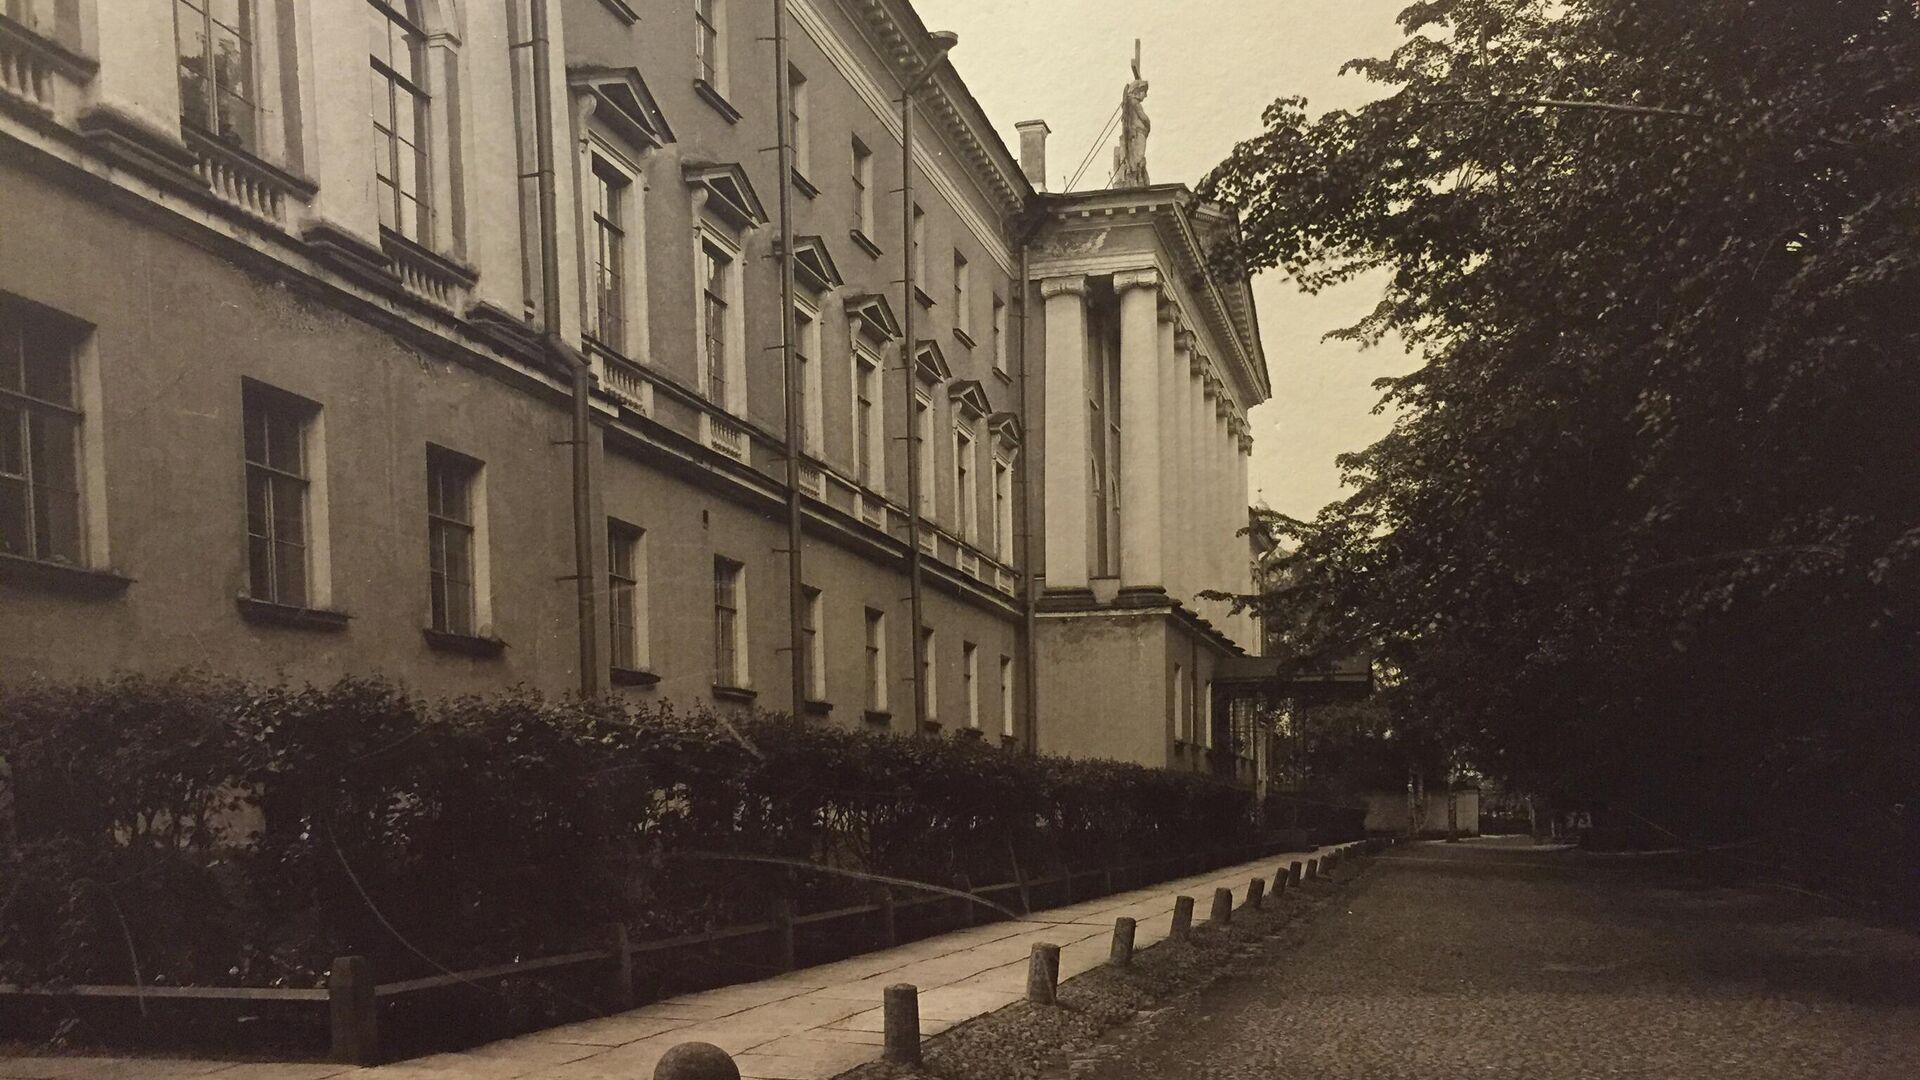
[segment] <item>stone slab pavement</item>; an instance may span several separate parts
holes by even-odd
[[[649,1080],[656,1062],[674,1045],[691,1041],[709,1042],[733,1054],[745,1080],[824,1080],[880,1057],[883,1029],[881,1004],[884,986],[905,982],[918,986],[923,1039],[1022,999],[1030,950],[1035,942],[1059,944],[1062,982],[1106,962],[1114,919],[1124,916],[1136,919],[1136,950],[1166,939],[1177,895],[1194,896],[1196,924],[1207,918],[1215,888],[1230,888],[1241,905],[1252,877],[1271,879],[1277,866],[1327,855],[1334,846],[1311,852],[1283,854],[1045,911],[1024,920],[973,927],[761,980],[677,997],[612,1016],[565,1025],[455,1053],[439,1054],[367,1069],[323,1063],[264,1063],[177,1059],[73,1056],[0,1058],[0,1080],[427,1080]]]

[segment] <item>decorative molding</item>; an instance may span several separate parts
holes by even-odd
[[[862,231],[858,229],[852,229],[849,234],[851,240],[871,257],[875,259],[881,258],[883,254],[883,249]]]
[[[901,336],[902,330],[885,297],[878,294],[857,294],[846,299],[843,308],[860,333],[876,343],[883,344]]]
[[[922,381],[935,384],[942,383],[952,379],[953,373],[937,341],[933,339],[922,339],[917,343],[915,368],[916,374]]]
[[[1190,357],[1194,357],[1197,344],[1197,336],[1191,329],[1181,328],[1175,333],[1175,347],[1177,352],[1186,353]]]
[[[618,18],[627,25],[634,25],[639,19],[638,12],[624,0],[600,0],[601,4],[607,8]]]
[[[1040,289],[1042,297],[1047,300],[1066,295],[1084,296],[1087,290],[1087,277],[1080,275],[1051,277],[1040,280]]]
[[[837,268],[824,239],[816,234],[794,237],[795,271],[803,286],[813,292],[820,293],[844,286],[845,282]],[[776,239],[773,250],[778,253],[781,244]]]
[[[693,83],[696,95],[717,112],[730,124],[736,124],[743,118],[743,114],[728,101],[720,91],[705,80],[696,78]]]
[[[977,418],[984,419],[993,415],[993,409],[982,385],[976,380],[956,380],[949,385],[948,396],[950,401],[957,404]]]
[[[597,103],[592,115],[632,146],[641,150],[655,148],[676,140],[665,116],[636,68],[619,68],[591,65],[575,65],[567,68],[568,86],[576,92],[591,95]]]
[[[1157,268],[1140,268],[1118,272],[1113,275],[1113,288],[1117,294],[1133,289],[1159,289],[1163,281],[1162,275]]]
[[[705,205],[732,225],[742,228],[755,228],[767,224],[770,219],[744,168],[736,163],[717,163],[691,162],[684,165],[682,171],[684,180],[691,186],[704,189],[707,195]]]

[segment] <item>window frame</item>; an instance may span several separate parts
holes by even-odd
[[[970,423],[963,419],[956,419],[953,429],[953,451],[952,474],[956,515],[956,528],[963,540],[971,545],[977,543],[978,529],[978,487],[977,483],[979,440]]]
[[[1002,735],[1010,739],[1016,735],[1015,708],[1015,681],[1014,660],[1012,656],[1001,654],[999,666],[1001,681],[1000,697],[1002,717]]]
[[[956,248],[953,253],[953,287],[954,311],[952,315],[953,327],[971,344],[972,339],[971,308],[971,264],[960,250]]]
[[[923,692],[926,704],[926,714],[922,720],[937,723],[939,714],[937,684],[937,635],[932,627],[923,626],[919,629],[922,636],[922,675]]]
[[[851,351],[853,416],[852,435],[854,442],[854,477],[863,489],[877,493],[884,492],[885,460],[882,361],[873,351],[857,341]]]
[[[328,595],[324,575],[324,549],[315,540],[324,531],[316,520],[316,504],[323,504],[315,472],[325,473],[318,430],[322,414],[319,404],[272,386],[242,379],[242,426],[243,500],[248,574],[246,598],[280,608],[323,609]],[[266,459],[256,461],[247,443],[256,414],[265,422],[276,418],[293,426],[300,456],[297,470],[283,468],[266,449],[273,441],[273,432],[263,426],[261,444]],[[298,492],[301,536],[297,544],[282,539],[276,502],[283,487]],[[297,597],[282,590],[280,549],[293,548],[299,551],[301,579]],[[256,533],[254,503],[255,478],[265,480],[266,533]],[[264,572],[267,588],[260,590],[262,568],[256,563],[255,540],[265,543],[268,557]]]
[[[795,294],[795,359],[799,367],[797,383],[801,398],[799,416],[800,446],[803,453],[816,458],[821,456],[824,439],[823,376],[821,309],[805,296]]]
[[[970,641],[963,641],[963,656],[962,675],[967,705],[967,728],[976,731],[981,730],[980,713],[978,660],[978,645]]]
[[[883,713],[887,711],[889,699],[887,673],[888,662],[886,628],[886,613],[882,610],[869,607],[864,609],[864,675],[866,679],[866,707],[869,712]]]
[[[1007,302],[997,294],[993,298],[991,308],[991,336],[992,364],[993,370],[1003,375],[1008,374],[1007,323]]]
[[[695,38],[694,47],[695,79],[706,84],[724,97],[728,90],[727,12],[725,0],[694,0],[692,11]]]
[[[0,553],[37,562],[87,567],[90,553],[88,481],[91,471],[87,452],[82,353],[85,334],[77,328],[30,305],[0,296],[0,350],[11,346],[20,388],[0,384],[0,408],[17,413],[17,471],[8,472],[4,458],[0,458],[0,484],[17,484],[25,549]],[[59,350],[51,365],[57,365],[67,393],[65,402],[34,392],[32,370],[35,359],[28,349],[35,339]],[[42,546],[39,491],[58,492],[69,514],[70,545],[64,551],[50,528]],[[37,465],[40,454],[49,452],[48,441],[67,444],[65,459],[71,490],[57,487]],[[66,427],[65,438],[35,438],[35,430],[44,431]],[[55,517],[50,507],[44,510],[50,523]],[[48,472],[59,471],[55,461]]]
[[[610,667],[616,671],[651,672],[650,628],[646,539],[647,529],[623,520],[608,516],[607,522]],[[630,650],[622,654],[622,631]]]
[[[1011,462],[996,451],[993,456],[993,547],[996,558],[1005,563],[1011,563],[1013,556],[1012,528],[1013,510],[1012,486],[1013,470]]]
[[[713,608],[714,620],[714,686],[718,689],[749,689],[751,684],[748,645],[746,564],[716,553],[713,560],[714,582]],[[722,662],[731,659],[731,665]]]
[[[259,95],[263,83],[260,60],[261,19],[253,0],[234,0],[240,26],[231,28],[218,18],[215,10],[216,0],[173,0],[175,57],[183,125],[254,154],[261,153],[263,110]],[[239,43],[244,69],[238,81],[246,83],[245,95],[230,93],[218,78],[220,64],[210,63],[206,53],[215,47],[216,27],[227,32]],[[189,71],[184,45],[185,17],[191,11],[197,18],[203,51],[199,59],[203,70],[196,74]],[[222,123],[228,97],[244,105],[247,116],[244,135]],[[188,80],[197,80],[208,89],[203,90],[199,117],[192,114],[189,105]]]
[[[873,188],[874,154],[870,147],[856,135],[850,138],[851,166],[854,200],[854,230],[869,239],[874,230],[874,193]]]
[[[745,367],[742,345],[744,340],[743,245],[704,221],[699,224],[695,255],[696,323],[700,387],[704,399],[733,416],[743,414],[746,406]],[[719,386],[715,385],[713,329],[711,325],[715,300],[721,307]],[[707,261],[716,257],[723,262],[725,293],[716,298],[710,288],[711,277]]]
[[[935,423],[935,405],[933,396],[916,388],[913,438],[917,439],[920,445],[918,465],[919,481],[918,504],[914,509],[925,521],[933,522],[937,511],[937,470],[934,433],[937,429]]]
[[[797,66],[790,63],[788,73],[788,91],[789,119],[791,127],[791,168],[803,181],[809,172],[811,163],[811,103],[807,77]]]
[[[592,243],[586,262],[587,273],[595,284],[582,299],[587,308],[583,321],[592,340],[623,357],[644,353],[645,325],[644,282],[637,277],[644,273],[645,261],[638,249],[644,245],[644,200],[636,196],[642,183],[640,169],[597,136],[589,136],[585,150],[586,164],[582,177],[590,186],[584,209]],[[617,277],[618,333],[610,336],[606,331],[604,270],[609,261],[604,246],[610,231],[618,248],[611,260]],[[606,204],[613,216],[608,218],[602,208],[601,190],[607,194]]]
[[[829,700],[827,693],[827,661],[824,594],[822,590],[809,586],[803,586],[802,622],[803,654],[805,669],[803,682],[808,702],[825,702]]]
[[[455,637],[482,638],[491,634],[486,557],[486,503],[483,484],[485,463],[441,445],[428,442],[426,449],[429,605],[428,629]],[[453,619],[448,540],[456,540],[464,546],[468,578],[465,583],[466,622]],[[465,518],[456,517],[446,511],[445,481],[458,482]],[[436,510],[435,495],[440,494],[440,508]]]
[[[391,62],[369,54],[371,69],[385,86],[387,120],[383,128],[381,120],[375,119],[375,139],[385,143],[390,168],[397,166],[402,140],[399,135],[400,95],[404,94],[413,107],[411,151],[415,158],[415,175],[412,196],[416,218],[413,229],[404,228],[402,200],[410,197],[401,188],[399,177],[385,178],[380,174],[378,150],[375,159],[375,191],[382,229],[411,242],[433,249],[437,231],[433,164],[433,96],[428,84],[426,53],[428,36],[411,0],[402,0],[398,6],[388,0],[366,0],[370,7],[387,19],[391,27],[398,27],[407,52],[410,71],[403,73],[393,69]],[[382,187],[392,190],[391,201],[381,196]]]

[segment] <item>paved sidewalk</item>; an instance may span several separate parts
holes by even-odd
[[[881,1057],[883,987],[902,981],[918,986],[923,1038],[1022,999],[1031,944],[1044,941],[1061,945],[1060,977],[1063,981],[1106,962],[1114,918],[1128,915],[1137,921],[1136,949],[1165,939],[1176,895],[1196,898],[1196,921],[1205,920],[1215,888],[1228,886],[1242,903],[1251,877],[1271,878],[1275,865],[1322,856],[1333,847],[1282,855],[1038,913],[1029,919],[966,929],[754,982],[676,997],[614,1016],[566,1025],[456,1053],[442,1054],[366,1069],[327,1064],[70,1057],[0,1059],[0,1080],[334,1080],[648,1080],[658,1059],[672,1046],[689,1041],[709,1042],[733,1053],[745,1080],[822,1080]]]

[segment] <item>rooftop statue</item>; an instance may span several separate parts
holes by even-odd
[[[1141,45],[1138,38],[1132,65],[1133,78],[1123,91],[1120,145],[1115,150],[1115,170],[1111,186],[1118,188],[1143,187],[1150,183],[1146,160],[1146,141],[1151,129],[1151,123],[1143,105],[1150,85],[1142,76]]]

